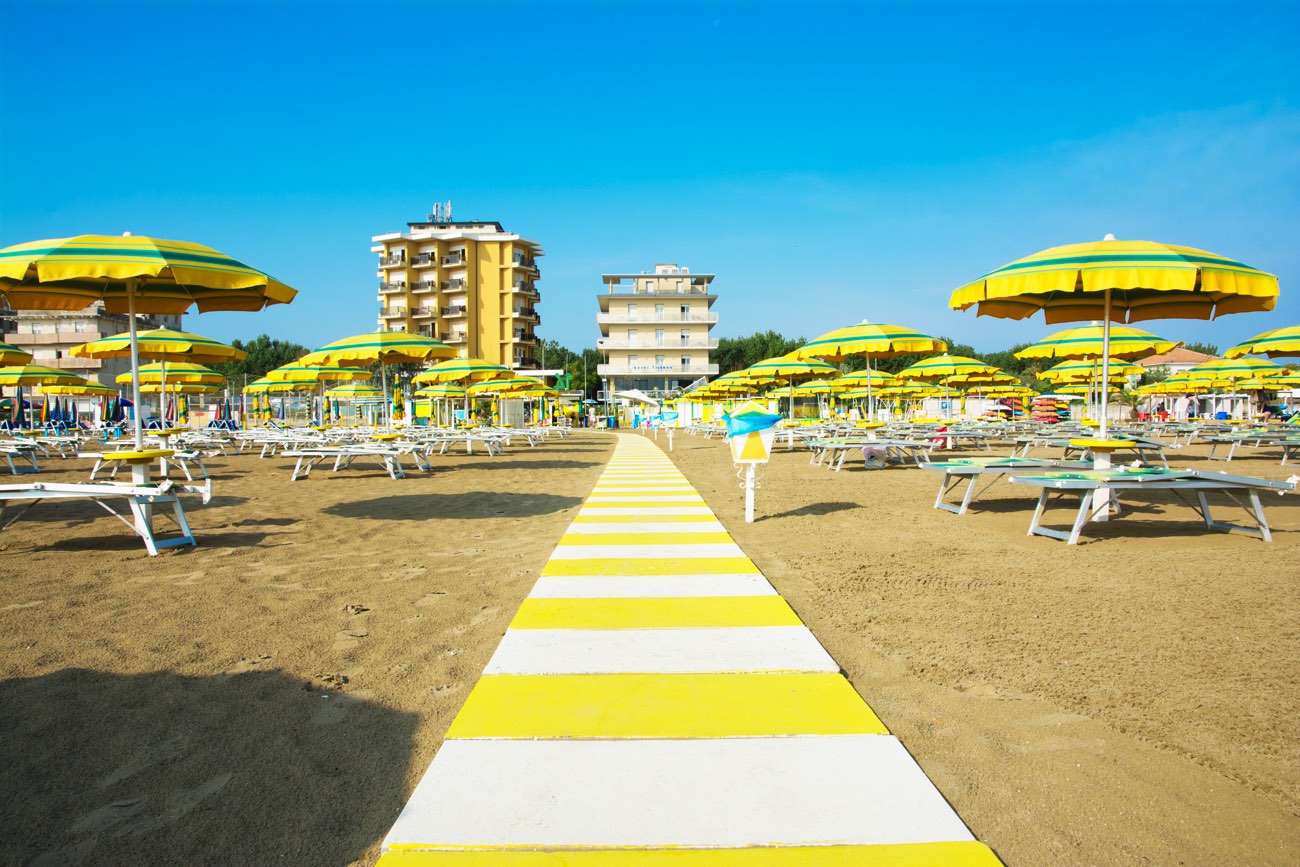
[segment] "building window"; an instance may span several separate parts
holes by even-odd
[[[73,329],[75,333],[85,333],[88,329],[88,323],[83,320],[74,321]]]
[[[691,365],[691,358],[688,356],[681,356],[679,360],[680,360],[680,365],[682,370],[689,370]]]
[[[664,329],[656,329],[655,334],[656,346],[662,347],[664,344]]]
[[[682,329],[680,333],[681,346],[688,346],[690,342],[690,331],[686,329]]]
[[[665,306],[662,304],[655,304],[655,315],[657,321],[663,321],[664,319]]]
[[[633,320],[637,319],[637,303],[628,303],[627,308],[627,317]]]

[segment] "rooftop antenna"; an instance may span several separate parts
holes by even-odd
[[[452,204],[451,200],[447,200],[444,207],[445,215],[445,220],[450,223],[452,220]]]

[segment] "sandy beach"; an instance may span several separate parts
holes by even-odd
[[[5,564],[0,641],[0,777],[10,795],[0,809],[0,861],[7,864],[208,863],[368,864],[539,571],[613,449],[610,434],[584,432],[531,449],[517,445],[502,457],[458,454],[436,458],[434,471],[395,482],[374,468],[288,481],[292,460],[245,455],[213,458],[214,501],[189,513],[201,546],[148,558],[138,540],[91,503],[47,505],[0,535]],[[1299,609],[1294,589],[1300,543],[1300,497],[1267,499],[1276,542],[1207,532],[1189,508],[1157,497],[1111,527],[1090,529],[1082,546],[1025,537],[1032,494],[999,483],[962,518],[931,509],[939,474],[910,468],[828,470],[809,465],[806,452],[778,453],[765,471],[754,525],[745,525],[733,468],[722,443],[678,435],[672,458],[979,837],[1009,863],[1289,863],[1300,846]],[[1282,479],[1294,472],[1270,457],[1233,460],[1233,472]],[[84,480],[88,461],[47,463],[42,479]],[[1223,469],[1196,446],[1178,452],[1174,464]]]

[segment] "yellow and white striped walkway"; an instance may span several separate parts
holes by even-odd
[[[972,835],[914,761],[841,675],[838,667],[658,447],[639,435],[621,435],[615,454],[521,607],[491,661],[450,728],[444,743],[384,842],[380,867],[416,865],[610,865],[616,867],[839,865],[997,865],[998,858]]]

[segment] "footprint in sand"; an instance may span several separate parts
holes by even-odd
[[[244,657],[221,673],[219,677],[223,678],[228,678],[233,675],[265,668],[265,664],[273,658],[269,655],[261,655],[253,657]]]
[[[310,725],[334,725],[346,718],[352,707],[371,696],[372,692],[360,691],[352,696],[333,694],[322,694],[317,700],[318,706],[309,721]]]
[[[96,835],[108,832],[134,817],[144,809],[144,802],[139,798],[117,800],[81,816],[70,826],[70,832],[79,835]]]
[[[479,625],[492,619],[499,609],[495,607],[483,606],[480,611],[470,622],[471,626]]]
[[[369,635],[368,630],[362,629],[345,629],[335,633],[334,650],[344,650],[357,647],[360,643],[360,639]]]
[[[122,827],[113,836],[123,837],[152,832],[177,822],[202,802],[225,787],[231,778],[232,774],[225,774],[210,779],[191,789],[177,791],[169,797],[167,807],[158,816],[145,816]]]
[[[442,597],[446,595],[446,591],[434,591],[425,595],[414,603],[416,607],[425,607],[436,604],[440,601]]]
[[[45,600],[36,600],[31,602],[21,603],[15,603],[0,607],[0,611],[13,611],[36,607],[45,604]]]
[[[119,767],[97,782],[98,788],[106,788],[130,777],[152,766],[175,758],[183,753],[188,745],[185,736],[176,735],[170,738],[148,745],[138,751]]]

